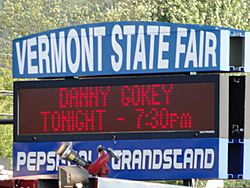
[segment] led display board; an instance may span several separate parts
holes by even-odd
[[[219,97],[219,75],[205,75],[197,76],[149,76],[137,77],[97,78],[58,80],[50,81],[28,81],[15,83],[15,138],[29,140],[41,140],[45,139],[60,140],[110,139],[110,137],[118,137],[122,139],[131,138],[160,138],[184,136],[191,137],[203,136],[208,137],[218,135],[219,117]]]

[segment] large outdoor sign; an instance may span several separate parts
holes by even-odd
[[[228,112],[227,105],[227,95],[220,95],[223,89],[225,93],[227,87],[222,85],[228,83],[218,75],[202,75],[200,76],[147,76],[135,78],[133,77],[111,78],[93,78],[77,80],[71,79],[58,81],[43,81],[15,82],[15,140],[26,141],[32,141],[35,137],[36,141],[47,140],[90,140],[103,139],[108,140],[113,136],[124,139],[180,137],[216,137],[226,135],[225,129],[219,130],[223,120],[223,113],[226,118]]]
[[[82,76],[105,75],[136,74],[155,73],[185,72],[200,71],[229,71],[230,30],[214,27],[195,25],[176,24],[156,22],[113,22],[109,23],[88,24],[53,30],[31,35],[13,40],[13,78],[24,78]]]
[[[19,38],[14,40],[12,49],[13,73],[13,78],[53,78],[53,80],[46,80],[18,81],[14,83],[14,138],[13,161],[14,176],[19,176],[45,174],[57,174],[58,165],[74,165],[64,160],[60,160],[55,151],[65,141],[72,141],[74,150],[81,156],[87,160],[94,161],[97,157],[96,149],[99,144],[113,148],[115,152],[122,153],[120,161],[111,160],[109,165],[111,169],[109,177],[144,180],[189,179],[239,178],[250,179],[249,163],[247,162],[250,156],[250,129],[248,123],[250,119],[250,78],[246,76],[219,74],[217,72],[234,71],[250,72],[250,33],[238,30],[208,26],[151,22],[111,22],[75,26],[47,31]],[[197,72],[192,74],[186,72]]]
[[[86,160],[94,161],[97,157],[96,147],[101,143],[103,146],[113,148],[115,152],[122,153],[121,159],[119,161],[111,160],[109,166],[111,171],[109,177],[130,179],[145,180],[188,179],[194,178],[201,179],[227,178],[227,159],[228,151],[227,147],[228,141],[227,139],[209,138],[201,138],[197,139],[174,139],[132,140],[119,140],[118,142],[108,141],[95,141],[73,142],[73,149]],[[55,152],[62,142],[20,143],[14,143],[14,165],[13,163],[14,176],[34,175],[43,174],[56,174],[59,165],[72,165],[64,160],[60,160]]]

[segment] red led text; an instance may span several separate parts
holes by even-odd
[[[125,106],[131,105],[136,106],[157,106],[162,104],[162,103],[167,105],[169,102],[169,95],[171,92],[173,88],[173,84],[153,84],[151,85],[136,85],[132,86],[132,87],[127,85],[122,87],[121,96],[121,101],[124,107]],[[164,100],[165,101],[160,101],[160,96],[161,94],[165,95]]]
[[[57,111],[51,112],[47,111],[39,113],[42,115],[43,119],[43,131],[46,132],[50,131],[57,132],[76,132],[93,131],[97,130],[102,132],[103,128],[103,123],[102,125],[103,117],[103,113],[105,113],[105,110],[80,110],[76,111],[71,110],[67,111]]]
[[[192,128],[192,119],[191,115],[187,112],[188,113],[184,113],[178,114],[174,112],[170,112],[165,108],[158,109],[154,108],[150,110],[145,111],[145,109],[139,108],[135,109],[139,114],[137,118],[137,128],[138,130],[143,129],[143,126],[148,127],[155,129],[159,128],[163,130],[182,129],[188,129]]]
[[[147,84],[141,85],[137,84],[131,85],[122,85],[118,86],[114,85],[106,86],[65,87],[50,89],[56,93],[56,97],[54,97],[44,110],[39,110],[39,115],[41,124],[40,128],[43,133],[102,133],[119,132],[158,131],[189,130],[193,129],[193,120],[192,112],[189,111],[192,106],[187,107],[185,100],[184,108],[182,107],[182,103],[177,101],[184,99],[176,96],[176,89],[180,93],[181,89],[181,85],[175,84]]]
[[[74,107],[78,108],[89,107],[97,107],[101,106],[102,107],[106,107],[107,103],[107,95],[109,94],[110,90],[110,86],[104,87],[98,86],[100,87],[81,87],[63,88],[59,88],[60,93],[59,100],[59,107],[62,108],[70,108]]]

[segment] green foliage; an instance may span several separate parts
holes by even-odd
[[[126,21],[130,20],[153,21],[164,21],[178,23],[200,24],[213,25],[245,29],[250,29],[249,23],[250,21],[249,5],[248,0],[215,0],[211,1],[199,0],[169,0],[111,0],[102,1],[100,0],[91,1],[83,0],[38,0],[34,1],[30,0],[4,0],[3,8],[0,19],[1,21],[0,32],[2,31],[5,35],[6,39],[11,40],[18,37],[47,30],[86,23],[113,21]]]
[[[250,31],[250,5],[249,0],[159,0],[94,0],[92,1],[84,0],[10,0],[4,0],[0,10],[0,90],[12,90],[13,80],[11,77],[11,58],[12,48],[11,43],[13,39],[23,36],[52,29],[87,23],[114,21],[160,21],[178,23],[200,24],[213,25],[243,29]],[[12,130],[11,126],[0,126],[0,156],[6,156],[11,157],[12,135]],[[12,97],[0,97],[0,113],[13,113]]]
[[[0,138],[1,142],[0,143],[0,156],[2,157],[11,158],[12,156],[12,148],[13,136],[12,131],[13,133],[13,126],[11,125],[1,125],[0,132]]]
[[[250,21],[249,0],[215,0],[211,1],[199,0],[188,0],[190,1],[182,0],[173,0],[169,1],[161,0],[160,10],[161,8],[161,17],[159,17],[159,20],[164,21],[179,23],[199,24],[206,25],[213,25],[217,26],[230,27],[240,29],[245,29],[250,30]]]
[[[0,125],[0,156],[3,157],[11,158],[12,157],[12,153],[13,131],[13,126],[11,125]],[[0,68],[0,90],[7,90],[11,91],[12,89],[12,81],[10,68],[8,63],[9,59],[10,58],[4,57],[6,58],[1,58],[0,62],[4,62],[0,65],[5,66]],[[13,100],[11,96],[1,96],[0,94],[0,113],[5,113],[12,114],[13,112],[13,104],[12,100]],[[0,117],[2,119],[6,117]]]

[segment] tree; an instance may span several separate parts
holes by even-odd
[[[250,6],[248,0],[212,0],[214,1],[208,0],[192,0],[188,1],[182,0],[173,0],[171,1],[159,0],[163,3],[160,3],[161,15],[158,20],[164,21],[180,23],[198,24],[219,26],[235,28],[236,29],[241,29],[250,30],[250,15],[249,10]]]

